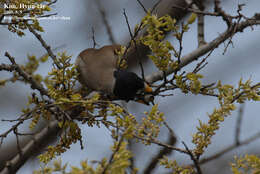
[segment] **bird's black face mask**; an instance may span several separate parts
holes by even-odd
[[[132,100],[134,100],[136,96],[138,91],[144,89],[145,84],[143,83],[145,82],[134,73],[132,72],[128,72],[124,70],[116,70],[114,73],[114,77],[116,78],[114,90],[113,90],[115,97],[116,95],[119,99],[127,101]]]

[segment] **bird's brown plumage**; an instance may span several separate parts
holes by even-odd
[[[115,79],[113,74],[116,69],[117,59],[118,58],[116,54],[115,50],[120,50],[121,46],[119,45],[108,45],[110,46],[105,46],[99,49],[90,48],[85,50],[81,52],[77,58],[76,63],[76,65],[80,74],[80,82],[90,88],[97,91],[101,91],[112,95],[115,82]]]

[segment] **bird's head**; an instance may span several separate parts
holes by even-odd
[[[115,85],[113,91],[114,95],[120,99],[123,100],[127,101],[132,100],[137,101],[137,102],[149,105],[150,102],[153,103],[153,97],[152,93],[153,91],[151,87],[147,84],[139,77],[134,73],[133,72],[129,72],[125,70],[116,70],[114,73],[115,81]]]

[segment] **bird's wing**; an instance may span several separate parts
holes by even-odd
[[[120,45],[112,45],[110,46],[105,46],[99,49],[90,48],[85,50],[80,53],[77,59],[76,64],[78,67],[80,74],[80,81],[85,85],[94,90],[112,94],[115,82],[114,74],[115,68],[116,70],[117,58],[115,51],[116,49],[120,49]]]

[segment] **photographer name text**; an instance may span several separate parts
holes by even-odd
[[[33,9],[37,8],[37,9],[41,8],[45,8],[47,6],[43,4],[34,4],[28,5],[30,4],[24,4],[22,3],[18,5],[14,4],[3,4],[4,9]]]

